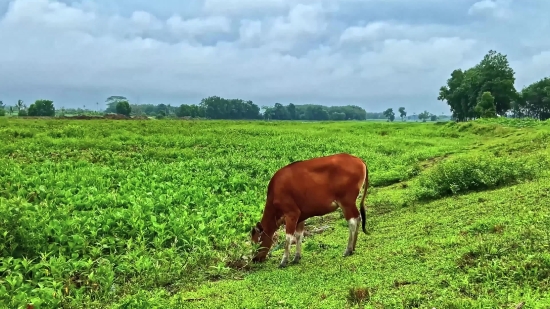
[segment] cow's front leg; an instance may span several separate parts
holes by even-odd
[[[279,268],[283,268],[287,266],[288,264],[289,257],[290,253],[290,249],[294,235],[296,231],[297,222],[298,220],[299,214],[287,214],[289,215],[285,215],[285,228],[286,232],[285,245],[285,250],[283,256],[283,257],[280,263]]]
[[[302,243],[304,236],[304,227],[305,221],[301,221],[297,226],[295,234],[294,233],[296,240],[296,251],[295,256],[292,262],[293,264],[297,264],[301,260],[302,254]]]

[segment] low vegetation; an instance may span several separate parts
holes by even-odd
[[[35,308],[339,308],[354,307],[377,308],[455,308],[510,307],[524,301],[526,309],[550,306],[549,204],[549,123],[531,120],[487,119],[466,123],[446,123],[322,122],[204,121],[27,120],[10,118],[0,121],[0,216],[0,307],[26,308],[29,303]],[[355,255],[346,259],[340,256],[347,237],[347,225],[338,213],[308,221],[303,263],[282,270],[276,269],[282,253],[275,248],[266,264],[249,264],[251,249],[247,232],[261,215],[267,183],[275,170],[293,161],[345,151],[361,157],[368,163],[371,180],[367,202],[367,235],[360,234]]]

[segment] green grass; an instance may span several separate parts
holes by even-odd
[[[30,302],[37,308],[339,308],[363,306],[369,308],[507,308],[525,300],[525,309],[550,307],[550,271],[549,158],[547,144],[550,137],[550,123],[499,119],[472,123],[298,122],[228,121],[190,121],[42,120],[9,118],[0,121],[0,200],[0,306],[23,309]],[[364,159],[369,166],[370,182],[367,217],[368,235],[360,234],[355,255],[341,258],[347,239],[347,224],[338,213],[308,220],[306,229],[328,225],[330,230],[306,237],[302,262],[282,270],[276,267],[283,251],[276,248],[265,264],[249,265],[251,249],[246,232],[261,217],[267,182],[277,169],[293,161],[347,151]]]
[[[163,303],[169,307],[187,299],[198,299],[187,306],[201,308],[266,308],[264,306],[294,308],[346,308],[350,289],[367,289],[371,299],[364,299],[366,308],[507,308],[524,300],[528,305],[524,308],[542,308],[550,305],[550,256],[548,249],[550,218],[547,207],[550,203],[550,183],[525,184],[488,193],[477,193],[457,198],[447,198],[429,204],[369,217],[368,227],[369,235],[360,235],[356,255],[349,258],[342,258],[341,254],[347,239],[346,227],[338,221],[334,222],[336,229],[307,239],[301,264],[282,271],[276,268],[281,252],[258,270],[238,280],[205,283],[193,291],[177,293]],[[154,292],[141,295],[143,301]],[[165,291],[155,290],[158,296]]]

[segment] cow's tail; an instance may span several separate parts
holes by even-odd
[[[366,224],[366,211],[364,203],[367,195],[367,190],[369,182],[368,179],[368,168],[366,164],[365,165],[365,177],[363,187],[363,194],[360,203],[360,212],[362,224],[362,229],[365,234],[367,234],[365,226]]]

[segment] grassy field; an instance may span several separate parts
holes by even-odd
[[[456,308],[512,308],[525,301],[523,308],[550,308],[550,150],[550,123],[504,119],[469,123],[301,122],[191,121],[41,120],[8,118],[0,121],[0,308],[26,308],[30,302],[34,308]],[[355,255],[345,258],[341,256],[347,241],[347,223],[339,212],[307,221],[306,229],[330,228],[305,237],[303,257],[300,264],[277,269],[283,250],[277,247],[265,264],[248,264],[252,248],[248,243],[248,232],[262,214],[268,180],[277,169],[293,161],[345,151],[363,158],[369,166],[370,182],[367,216],[368,236],[360,232]]]

